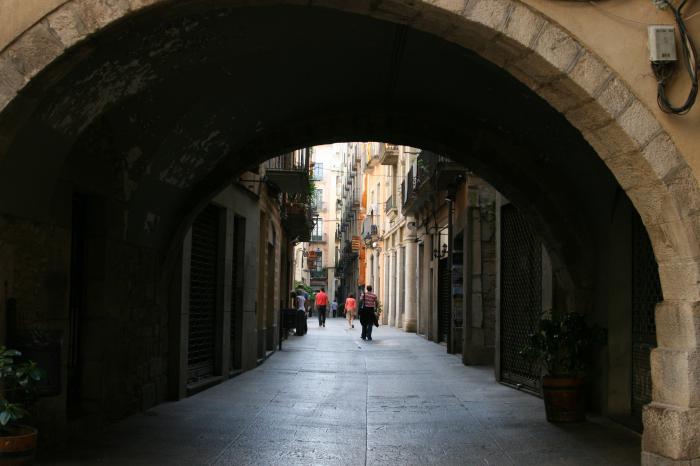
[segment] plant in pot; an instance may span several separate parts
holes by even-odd
[[[606,337],[605,330],[596,325],[590,326],[586,323],[585,316],[578,313],[568,313],[552,311],[550,315],[544,316],[540,319],[537,331],[529,335],[527,344],[519,354],[536,365],[543,372],[542,389],[547,420],[551,422],[575,422],[585,420],[585,370],[592,347],[596,344],[604,342]]]
[[[25,361],[17,360],[22,356],[19,351],[1,346],[0,351],[0,464],[15,465],[28,464],[32,462],[36,448],[37,440],[37,430],[31,427],[17,423],[29,414],[27,409],[36,399],[36,384],[45,377],[45,373],[32,361]]]

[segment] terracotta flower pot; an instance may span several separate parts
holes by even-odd
[[[585,420],[585,380],[581,377],[564,377],[544,376],[542,382],[542,389],[545,406],[546,417],[549,422],[579,422]]]
[[[8,428],[13,434],[9,435],[0,436],[0,466],[20,466],[33,464],[37,443],[37,430],[31,427],[22,425],[16,425]]]

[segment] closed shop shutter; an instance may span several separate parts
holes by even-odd
[[[220,209],[210,204],[198,216],[192,226],[192,236],[190,282],[189,330],[188,349],[188,385],[215,375],[216,324],[217,304],[217,276],[219,249],[219,229]]]
[[[451,306],[450,291],[450,271],[447,257],[439,260],[438,271],[438,341],[447,343],[450,330],[450,310]]]
[[[539,374],[536,368],[522,357],[519,353],[527,343],[528,335],[537,329],[542,309],[542,245],[525,219],[512,204],[501,207],[501,271],[500,348],[501,380],[539,394]]]

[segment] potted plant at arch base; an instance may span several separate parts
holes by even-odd
[[[34,458],[37,442],[37,429],[16,423],[29,414],[26,408],[36,400],[36,383],[44,377],[44,371],[31,361],[19,361],[15,359],[21,357],[21,353],[16,350],[5,348],[3,345],[0,349],[0,466],[10,466],[31,464]]]
[[[606,338],[605,330],[596,325],[590,326],[586,323],[584,315],[577,313],[566,313],[552,311],[551,315],[540,319],[537,331],[529,335],[529,342],[520,354],[543,370],[542,391],[545,405],[546,417],[549,422],[577,422],[585,420],[585,370],[591,350],[595,344],[604,342]]]

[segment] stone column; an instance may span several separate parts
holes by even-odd
[[[653,401],[644,408],[643,416],[644,428],[642,447],[642,465],[685,465],[696,464],[700,456],[700,301],[669,301],[659,303],[655,309],[658,347],[651,351],[651,360]]]
[[[396,262],[395,260],[396,254],[394,250],[393,250],[388,253],[389,271],[388,294],[388,298],[387,321],[388,325],[393,325],[394,319],[395,305],[395,290],[396,282],[395,278],[396,270]]]
[[[393,326],[398,328],[400,318],[402,301],[401,296],[402,291],[401,274],[402,259],[401,246],[396,247],[394,263],[395,275],[394,280],[395,286],[394,303],[394,313],[393,315],[394,319],[389,323]]]
[[[404,332],[416,332],[417,298],[416,300],[417,290],[417,278],[416,274],[417,262],[417,252],[416,231],[407,228],[407,234],[405,242],[405,294],[404,299],[405,311],[403,325]],[[413,222],[413,218],[408,218],[407,223]]]

